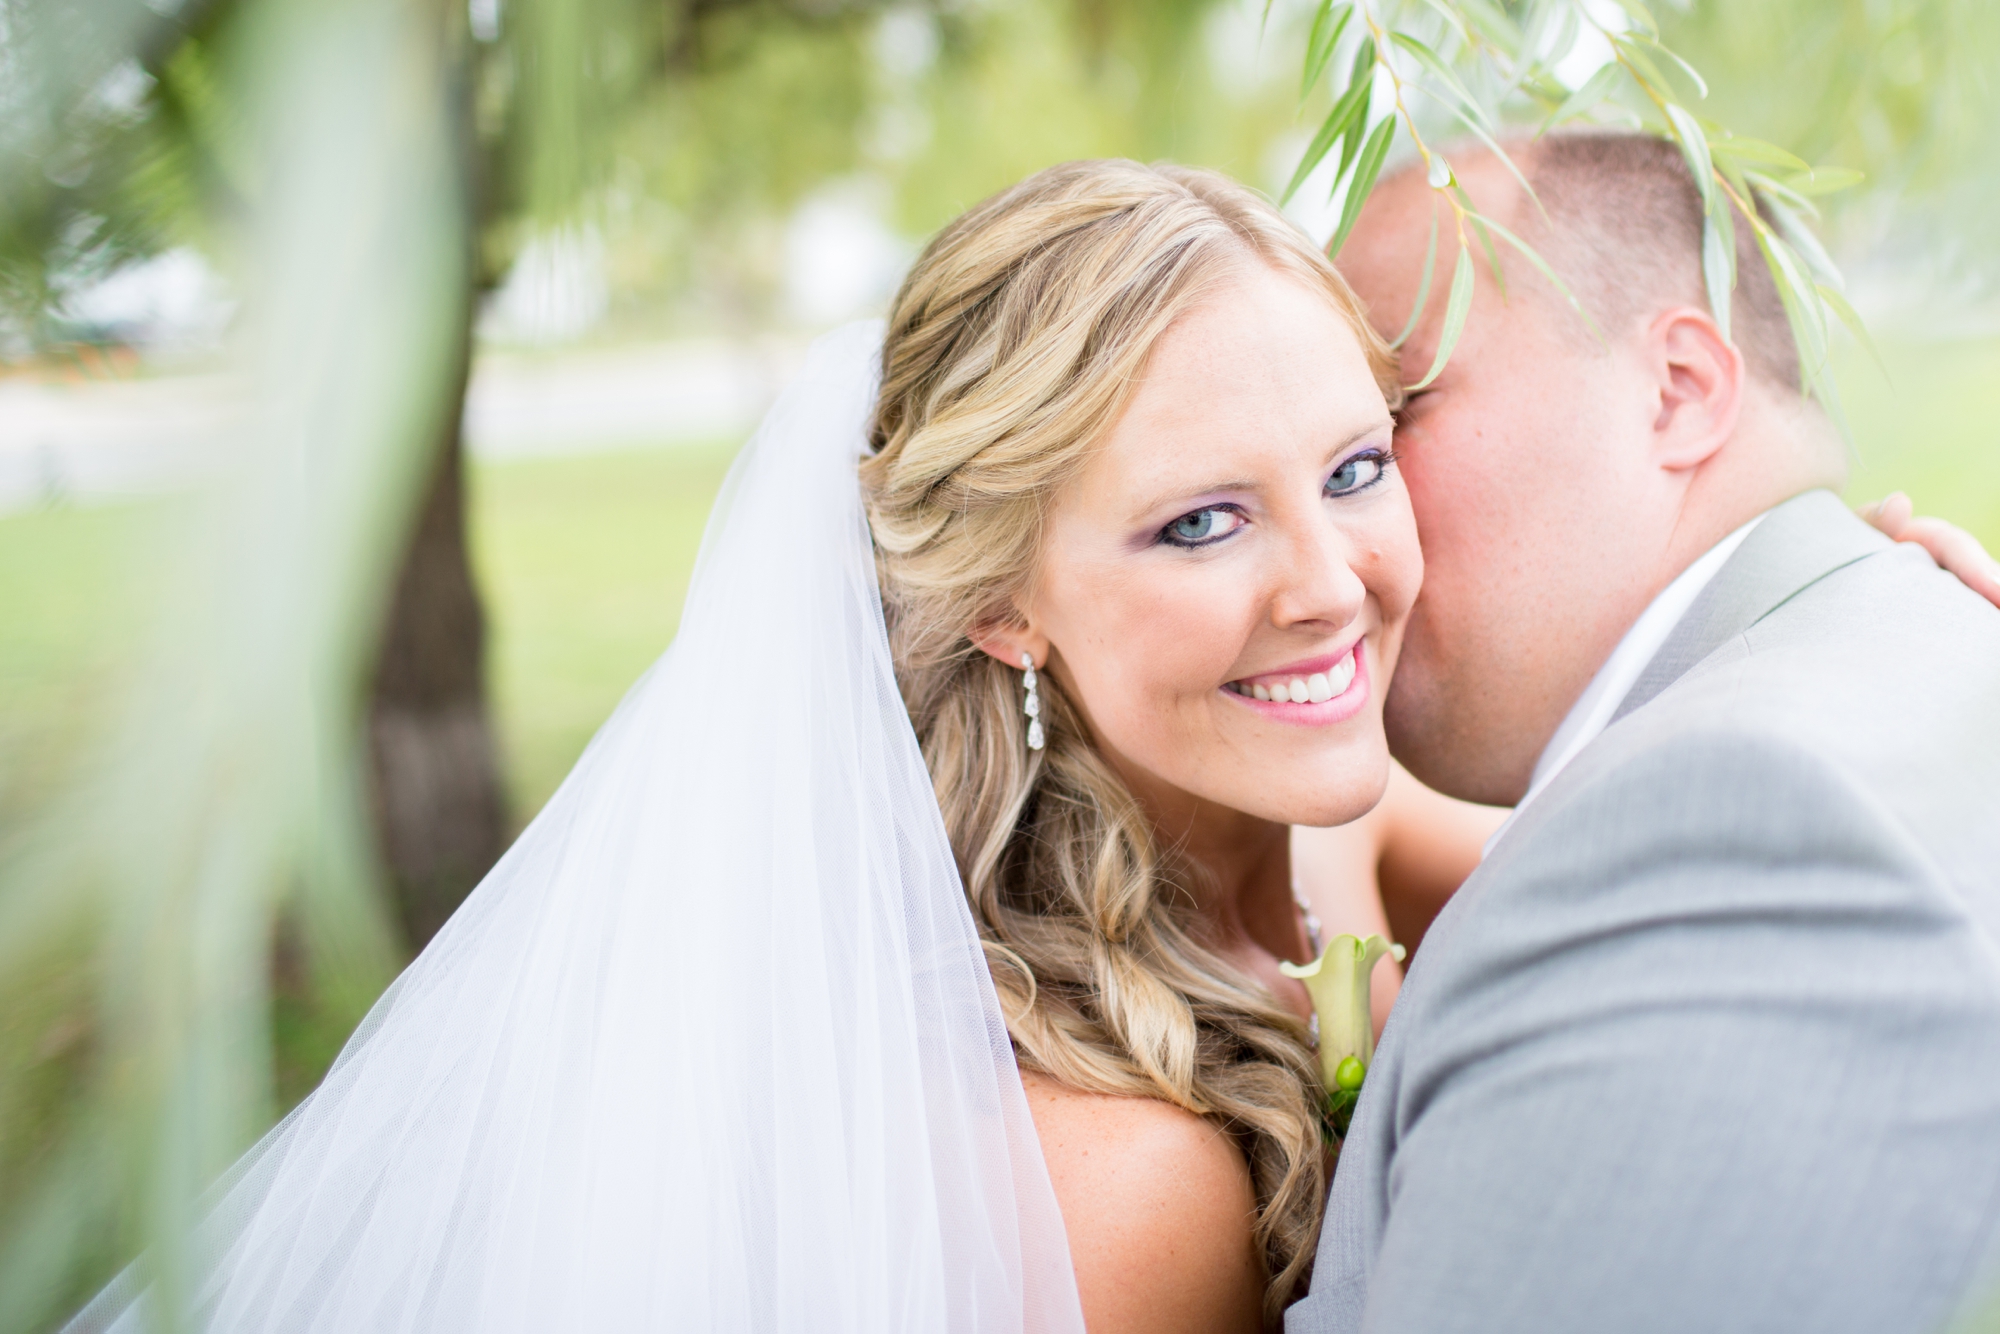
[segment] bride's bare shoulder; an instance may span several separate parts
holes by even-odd
[[[1161,1100],[1078,1092],[1042,1075],[1025,1073],[1024,1083],[1066,1228],[1088,1327],[1093,1333],[1258,1330],[1265,1277],[1253,1236],[1255,1198],[1247,1163],[1235,1142],[1207,1121]]]

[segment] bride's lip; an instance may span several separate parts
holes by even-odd
[[[1228,684],[1247,687],[1257,684],[1270,685],[1277,682],[1327,673],[1342,665],[1364,642],[1364,637],[1358,637],[1354,642],[1338,650],[1281,667],[1235,679]]]
[[[1371,686],[1364,638],[1345,650],[1307,660],[1278,671],[1262,673],[1231,682],[1218,690],[1224,697],[1275,721],[1307,726],[1326,726],[1343,722],[1359,713],[1368,702]],[[1353,678],[1341,692],[1321,702],[1294,703],[1259,700],[1246,693],[1239,694],[1229,686],[1242,686],[1246,691],[1254,685],[1267,685],[1275,681],[1306,680],[1342,666],[1351,653],[1354,666]]]

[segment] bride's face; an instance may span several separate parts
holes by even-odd
[[[1378,801],[1389,771],[1381,702],[1423,570],[1411,508],[1391,455],[1392,419],[1356,340],[1321,296],[1259,265],[1172,327],[1156,346],[1128,409],[1079,475],[1054,499],[1038,579],[1025,605],[1028,642],[1085,713],[1097,745],[1139,795],[1155,807],[1215,804],[1276,822],[1328,826],[1356,818]]]

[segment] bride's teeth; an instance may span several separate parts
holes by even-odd
[[[1355,652],[1351,652],[1328,671],[1286,681],[1246,684],[1235,682],[1229,685],[1236,693],[1262,701],[1302,704],[1324,702],[1345,693],[1353,683],[1357,669]]]
[[[1333,694],[1342,694],[1352,685],[1356,672],[1356,662],[1354,654],[1350,652],[1328,675],[1331,688]]]

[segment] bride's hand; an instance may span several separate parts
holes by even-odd
[[[1921,545],[1941,567],[1996,605],[2000,605],[2000,563],[1987,553],[1980,542],[1968,532],[1940,519],[1913,516],[1913,505],[1906,493],[1898,492],[1859,511],[1862,517],[1893,540]]]

